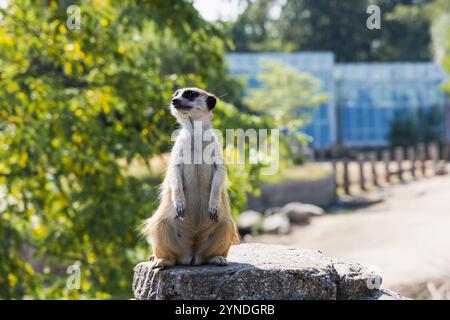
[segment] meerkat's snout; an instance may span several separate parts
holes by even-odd
[[[171,102],[175,109],[183,109],[185,108],[190,109],[193,107],[187,106],[183,106],[183,105],[181,100],[177,98],[173,98]]]

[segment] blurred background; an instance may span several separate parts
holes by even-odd
[[[215,94],[221,101],[214,110],[214,126],[219,129],[284,129],[280,139],[280,167],[276,175],[263,175],[264,162],[228,166],[229,190],[233,212],[243,241],[275,243],[318,249],[335,257],[355,261],[373,268],[383,276],[383,286],[417,299],[450,299],[450,180],[447,174],[450,157],[450,0],[223,0],[159,0],[55,1],[0,0],[0,299],[130,299],[133,266],[151,256],[151,248],[137,230],[144,219],[151,216],[158,204],[158,187],[163,178],[172,142],[171,133],[178,127],[167,108],[173,91],[180,87],[197,86]],[[245,155],[255,152],[247,142]]]

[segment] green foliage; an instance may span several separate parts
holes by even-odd
[[[137,235],[136,227],[155,210],[158,181],[138,179],[123,173],[123,167],[134,159],[146,160],[167,150],[171,144],[170,136],[176,125],[166,106],[175,87],[194,85],[208,89],[220,95],[240,86],[226,75],[223,60],[224,42],[219,31],[200,17],[190,1],[169,0],[81,1],[81,30],[67,30],[66,1],[22,1],[10,1],[9,8],[1,9],[0,44],[0,234],[0,298],[129,298],[133,265],[149,254],[148,245]],[[244,191],[250,189],[258,173],[253,167],[246,167],[241,174],[247,179],[230,176],[238,209],[245,204]],[[81,262],[81,290],[66,289],[66,266]],[[218,126],[223,126],[235,116],[223,110],[223,117],[217,117]],[[218,83],[224,83],[219,91],[213,91]]]
[[[396,110],[394,117],[390,125],[389,139],[391,146],[406,146],[415,145],[422,142],[428,143],[433,142],[441,142],[443,135],[443,108],[433,107],[427,108],[419,108],[412,111],[408,109],[404,109]]]
[[[238,17],[237,21],[231,26],[231,35],[236,51],[258,51],[283,50],[294,49],[294,46],[278,38],[280,34],[272,34],[272,32],[278,28],[277,21],[271,18],[270,11],[274,4],[274,0],[260,0],[256,1],[248,2],[248,5],[244,13]]]
[[[380,38],[376,40],[376,47],[373,55],[375,60],[394,61],[398,60],[405,61],[430,60],[432,58],[431,51],[430,21],[427,15],[427,4],[434,2],[432,1],[423,1],[415,4],[410,1],[379,1],[381,10],[386,9],[382,26]]]
[[[424,10],[428,4],[437,0],[412,1],[408,0],[387,0],[369,1],[355,0],[349,1],[327,0],[287,0],[280,7],[280,1],[274,0],[257,0],[248,3],[246,9],[238,18],[231,30],[231,34],[236,47],[236,51],[293,51],[297,50],[318,51],[333,51],[336,55],[337,61],[381,61],[404,60],[425,60],[430,58],[429,46],[431,41],[429,33],[430,21]],[[370,4],[377,4],[381,10],[381,30],[368,30],[365,23],[370,15],[365,12]],[[281,13],[275,16],[276,11]]]
[[[254,164],[247,161],[242,165],[228,165],[229,190],[229,194],[233,204],[232,210],[235,217],[246,208],[247,201],[246,192],[254,194],[258,194],[261,181],[260,172],[266,165],[260,161]],[[226,129],[233,128],[238,128],[243,130],[264,128],[272,128],[276,125],[271,117],[267,115],[260,115],[258,116],[237,110],[233,105],[226,103],[219,103],[214,112],[214,127],[221,131],[223,138],[226,138]],[[245,147],[245,156],[248,161],[250,155],[250,146],[247,139]],[[230,143],[235,147],[235,141],[223,141]],[[231,150],[225,149],[225,157]],[[225,148],[230,147],[225,144]],[[237,159],[238,154],[234,155]],[[268,137],[270,140],[270,131]],[[235,152],[238,151],[234,148]]]
[[[429,13],[430,19],[432,19],[432,27],[431,32],[433,37],[433,41],[434,55],[436,60],[444,65],[444,68],[450,73],[450,3],[446,0],[437,0],[430,8]],[[450,95],[450,81],[444,84],[443,88],[445,92]]]
[[[311,121],[313,109],[327,101],[327,95],[322,93],[321,82],[309,74],[300,72],[292,68],[287,67],[277,62],[267,60],[263,62],[264,70],[258,74],[258,79],[262,84],[262,88],[250,89],[247,97],[243,100],[251,109],[268,115],[273,118],[275,125],[279,127],[287,130],[289,140],[288,144],[291,158],[301,161],[301,148],[308,138],[298,130]]]

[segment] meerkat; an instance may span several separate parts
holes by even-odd
[[[144,223],[143,234],[151,239],[151,243],[153,250],[153,268],[171,267],[177,264],[186,265],[197,265],[204,264],[227,265],[226,257],[230,246],[239,242],[237,229],[232,217],[226,185],[227,173],[220,144],[212,129],[212,109],[216,106],[217,98],[203,90],[196,88],[184,88],[176,91],[172,97],[170,109],[172,114],[181,126],[181,130],[174,144],[165,178],[161,186],[160,204],[155,214]],[[209,141],[203,137],[206,133],[210,134]]]

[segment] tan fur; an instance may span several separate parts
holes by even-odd
[[[196,265],[210,263],[221,265],[227,264],[225,258],[230,246],[237,243],[239,238],[235,224],[232,217],[226,186],[226,170],[223,164],[210,164],[202,163],[198,164],[184,163],[180,160],[180,148],[191,142],[182,132],[178,138],[173,148],[170,163],[161,190],[160,204],[157,210],[151,218],[147,220],[143,229],[143,234],[151,238],[154,256],[154,268],[169,267],[176,264],[189,265]],[[209,95],[202,90],[194,88],[190,90],[198,90],[201,94],[194,102],[184,102],[194,107],[192,111],[183,111],[175,110],[172,105],[172,112],[181,124],[184,130],[189,130],[191,121],[200,121],[207,128],[211,128],[211,113],[206,106],[205,98]],[[177,207],[184,207],[184,219],[177,218]],[[217,206],[217,220],[212,219],[210,215],[211,210]],[[201,144],[202,151],[204,149],[205,145]]]

